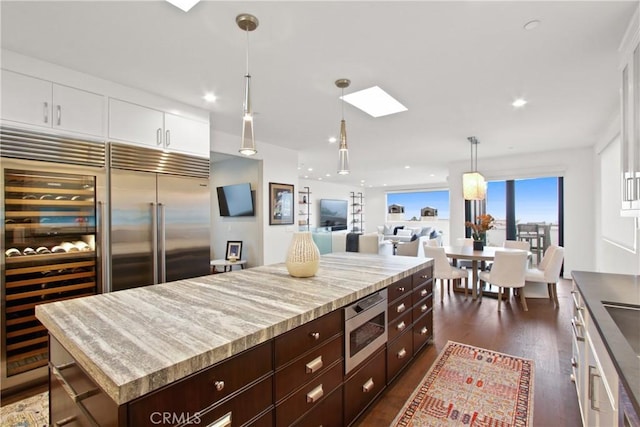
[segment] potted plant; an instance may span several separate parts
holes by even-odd
[[[495,219],[492,215],[488,214],[483,214],[476,217],[476,221],[475,223],[468,221],[464,225],[472,230],[472,237],[474,241],[474,250],[482,250],[486,242],[486,232],[489,230],[494,228],[494,223]]]

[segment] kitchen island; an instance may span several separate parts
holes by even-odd
[[[638,414],[640,414],[640,324],[639,320],[640,298],[640,277],[629,275],[574,271],[572,275],[575,286],[573,293],[574,313],[572,325],[574,335],[572,367],[584,424],[589,425],[629,425],[638,425]],[[625,415],[634,421],[625,423],[622,419]]]
[[[402,326],[393,329],[409,331],[394,341],[407,343],[398,351],[398,357],[407,360],[432,336],[432,304],[431,259],[383,256],[352,253],[323,255],[317,276],[303,279],[290,277],[283,263],[82,298],[37,306],[35,315],[48,329],[51,343],[50,370],[52,425],[55,407],[68,414],[65,418],[87,418],[87,425],[134,425],[134,408],[147,397],[158,397],[162,402],[186,400],[188,410],[178,414],[174,408],[166,420],[163,407],[138,419],[149,425],[198,424],[209,418],[205,414],[218,407],[216,399],[208,400],[201,396],[221,392],[221,401],[257,389],[279,391],[278,375],[297,363],[297,356],[279,357],[279,339],[284,352],[298,345],[300,338],[293,334],[311,325],[329,333],[308,332],[319,343],[339,349],[340,357],[314,359],[302,367],[316,379],[331,375],[339,379],[323,400],[322,384],[305,397],[311,403],[342,402],[342,385],[361,374],[361,369],[343,377],[343,317],[341,308],[385,288],[389,290],[390,320],[392,301],[400,301],[393,313],[405,312]],[[278,406],[284,407],[298,386],[291,386],[281,397],[268,395],[269,407],[248,420],[257,424],[280,425],[276,416]],[[241,377],[245,372],[248,378],[223,382],[206,378],[205,385],[197,378],[202,374],[225,372],[225,366],[233,367],[232,377]],[[69,409],[70,403],[57,405],[54,399],[63,388],[80,410]],[[300,355],[313,355],[321,346],[300,348]],[[192,403],[200,400],[209,406],[192,411]],[[422,341],[411,340],[412,331],[425,337]],[[372,380],[373,398],[381,391],[379,380],[374,389]],[[365,363],[379,363],[380,357],[378,353]],[[92,407],[103,407],[104,414],[91,412]],[[250,393],[239,401],[255,401]],[[417,320],[431,319],[418,329]],[[75,387],[72,381],[77,377],[84,377]],[[174,384],[180,385],[179,392],[171,393]],[[238,382],[237,391],[230,385]]]

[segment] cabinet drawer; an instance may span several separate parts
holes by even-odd
[[[269,341],[188,377],[133,401],[129,405],[129,417],[130,425],[138,426],[148,422],[150,415],[157,412],[194,413],[200,411],[229,396],[247,385],[272,372],[273,367],[272,358],[272,343]],[[272,399],[272,392],[267,398]]]
[[[393,341],[395,338],[408,329],[411,328],[412,322],[412,314],[411,310],[406,310],[403,314],[388,322],[388,342]]]
[[[403,333],[394,341],[387,345],[387,382],[389,383],[402,369],[410,360],[413,355],[413,339],[412,328]]]
[[[51,426],[57,422],[61,424],[64,420],[70,421],[66,425],[90,426],[97,424],[103,426],[117,426],[117,406],[90,378],[79,366],[72,357],[55,338],[50,337],[50,413],[52,420]]]
[[[430,338],[433,338],[433,312],[434,311],[430,310],[423,316],[414,323],[413,330],[413,353],[415,354],[428,342]]]
[[[191,421],[186,423],[186,425],[210,425],[215,422],[230,417],[231,426],[256,425],[268,426],[272,425],[272,414],[269,410],[272,406],[272,394],[273,376],[268,377],[224,403],[209,410],[193,413]],[[143,424],[129,424],[136,427]],[[199,422],[193,417],[194,415],[198,416]]]
[[[309,411],[319,405],[325,398],[330,393],[342,383],[343,363],[337,363],[319,377],[310,382],[276,406],[276,426],[288,426]]]
[[[317,377],[323,373],[335,362],[342,359],[343,351],[343,342],[342,335],[340,335],[321,346],[308,353],[282,369],[275,374],[275,400],[277,402],[299,387]]]
[[[295,427],[316,427],[320,426],[329,427],[337,427],[342,425],[343,411],[342,412],[343,401],[342,385],[335,390],[325,399],[321,402],[311,411],[295,423]]]
[[[390,323],[400,316],[407,312],[411,312],[412,306],[412,296],[410,292],[403,296],[404,297],[393,302],[388,304],[388,322]]]
[[[388,286],[388,301],[392,302],[404,296],[412,291],[412,283],[411,276],[402,279]]]
[[[306,352],[321,344],[327,340],[342,332],[343,327],[342,310],[335,310],[335,311],[298,327],[275,338],[275,366],[277,368],[294,359]]]
[[[426,313],[432,309],[433,301],[433,297],[428,297],[416,303],[413,308],[413,319],[416,320]]]
[[[417,272],[412,275],[413,283],[413,287],[414,289],[418,287],[422,284],[424,283],[432,280],[433,273],[433,269],[432,267],[428,267],[426,268],[421,270]]]
[[[414,305],[431,294],[432,294],[433,282],[431,280],[426,283],[422,284],[416,288],[414,288],[413,295],[413,303]]]
[[[350,425],[367,407],[385,387],[385,352],[383,349],[367,363],[350,377],[344,384],[344,425]]]

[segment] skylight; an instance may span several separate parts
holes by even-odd
[[[405,111],[407,111],[407,108],[379,87],[375,86],[370,88],[348,94],[343,97],[344,101],[365,112],[373,117],[380,117]]]
[[[184,11],[184,12],[188,12],[192,7],[200,1],[201,0],[167,0],[168,2]]]

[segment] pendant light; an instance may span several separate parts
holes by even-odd
[[[339,79],[335,81],[335,85],[342,90],[341,101],[342,99],[342,117],[340,127],[339,141],[340,141],[339,147],[338,170],[338,174],[342,175],[349,174],[349,159],[347,143],[346,128],[346,123],[344,119],[344,89],[350,85],[350,79]]]
[[[463,173],[463,194],[465,200],[484,200],[486,196],[486,183],[484,177],[477,170],[477,146],[479,142],[477,138],[473,136],[467,138],[471,145],[471,172]],[[475,149],[475,157],[474,154],[474,147]]]
[[[249,32],[254,30],[258,27],[259,21],[255,16],[248,14],[241,14],[236,17],[236,22],[240,29],[245,30],[247,37],[246,62],[245,87],[243,108],[241,145],[239,152],[246,156],[251,156],[257,153],[254,136],[253,123],[253,115],[250,96],[250,82],[251,76],[249,72]]]

